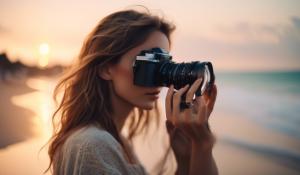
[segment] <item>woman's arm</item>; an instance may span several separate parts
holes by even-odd
[[[200,172],[205,175],[209,174],[214,175],[218,174],[218,172],[216,164],[212,154],[212,146],[211,148],[203,149],[203,146],[195,144],[193,144],[191,149],[189,150],[191,156],[187,157],[183,157],[179,155],[174,152],[177,163],[177,169],[175,174],[178,175],[182,175],[193,174],[200,175]]]
[[[178,160],[177,158],[176,162],[177,160],[177,169],[175,173],[177,175],[185,175],[189,174],[190,166],[190,160]]]
[[[173,124],[169,121],[167,119],[166,124],[167,132],[168,132],[170,140],[170,144],[174,154],[177,164],[177,169],[175,174],[178,175],[185,175],[189,174],[190,163],[191,153],[191,142],[189,138],[178,128],[175,128]]]
[[[207,175],[209,174],[214,175],[218,174],[218,172],[216,164],[212,154],[212,151],[215,140],[213,136],[209,139],[208,143],[200,143],[190,142],[192,141],[187,142],[187,138],[182,138],[184,137],[182,133],[182,132],[175,128],[173,142],[171,144],[174,152],[177,165],[176,175],[201,174]],[[175,139],[178,143],[175,145],[174,141]],[[181,144],[177,141],[182,141]],[[186,151],[185,153],[183,152]]]
[[[189,174],[192,175],[217,175],[218,173],[217,167],[214,159],[212,153],[212,146],[207,148],[203,148],[203,145],[192,144],[191,159]]]
[[[201,79],[199,79],[188,89],[189,85],[182,88],[175,92],[173,86],[169,88],[166,99],[166,110],[167,120],[171,122],[177,130],[181,131],[185,137],[189,139],[189,143],[185,142],[181,142],[175,137],[171,137],[171,134],[169,134],[172,148],[175,154],[178,166],[176,174],[203,174],[207,175],[212,174],[218,174],[217,167],[215,162],[213,158],[212,151],[215,139],[208,126],[208,119],[213,109],[216,98],[217,92],[215,84],[212,89],[210,95],[206,92],[203,96],[197,97],[193,99],[195,93],[201,83]],[[180,109],[181,96],[186,92],[186,102],[192,102],[193,104],[190,108],[184,109]],[[185,158],[187,157],[181,155],[189,155],[189,159]]]

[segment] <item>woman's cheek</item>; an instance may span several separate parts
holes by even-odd
[[[117,68],[114,73],[115,75],[115,79],[112,81],[115,81],[114,84],[119,87],[114,87],[120,90],[123,95],[127,96],[131,96],[131,98],[133,98],[133,94],[137,95],[140,88],[134,85],[133,80],[133,71],[131,68],[124,66],[118,66],[118,70]]]

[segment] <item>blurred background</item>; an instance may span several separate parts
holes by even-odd
[[[42,0],[0,0],[0,168],[0,175],[41,175],[48,165],[47,147],[41,149],[52,134],[51,115],[55,107],[52,98],[52,92],[64,68],[72,64],[79,52],[85,37],[102,18],[110,13],[137,5],[143,5],[149,8],[152,13],[160,15],[173,22],[177,27],[173,37],[171,53],[176,61],[213,61],[217,77],[218,97],[215,108],[210,120],[211,126],[218,139],[214,150],[214,154],[220,174],[229,175],[239,174],[274,175],[300,174],[300,46],[300,1],[294,0],[255,0],[249,1],[237,0],[211,1],[195,0],[169,0],[161,1],[157,0],[147,1],[127,0],[119,1],[97,0],[74,1],[68,0],[62,1],[54,0],[50,1]],[[153,141],[145,142],[137,139],[136,144],[137,153],[147,169],[151,169],[162,153],[162,149]],[[160,101],[163,108],[166,89],[164,89]],[[160,132],[165,132],[162,126]]]

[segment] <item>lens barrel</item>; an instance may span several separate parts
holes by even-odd
[[[197,95],[202,95],[206,89],[210,87],[214,82],[214,76],[213,69],[209,68],[208,64],[212,64],[207,62],[202,63],[198,61],[196,61],[188,63],[176,63],[169,61],[167,61],[163,63],[162,62],[157,73],[158,80],[157,81],[157,85],[159,86],[163,86],[168,87],[172,84],[173,84],[175,89],[179,89],[183,87],[187,84],[192,85],[194,81],[195,81],[200,78],[202,78],[202,82],[200,86],[199,91]]]

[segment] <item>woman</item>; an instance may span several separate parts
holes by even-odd
[[[131,138],[149,125],[149,120],[157,119],[157,100],[161,87],[150,88],[133,85],[133,76],[132,65],[137,55],[143,50],[158,47],[170,51],[170,36],[175,27],[171,24],[160,18],[145,12],[140,12],[133,10],[127,10],[114,13],[104,18],[88,36],[83,46],[77,62],[72,68],[71,72],[58,84],[55,90],[55,97],[61,89],[63,93],[62,100],[52,119],[59,122],[51,141],[49,149],[50,163],[54,174],[74,174],[146,174],[145,170],[136,157],[127,140]],[[191,87],[187,86],[177,91],[171,86],[168,91],[166,102],[167,129],[170,137],[170,142],[177,161],[177,174],[217,174],[217,169],[212,156],[212,149],[214,142],[214,138],[207,126],[207,120],[213,108],[216,96],[216,87],[214,86],[210,95],[206,94],[193,100],[194,93],[202,81],[197,79]],[[122,137],[121,132],[127,117],[137,115],[138,121],[133,120],[129,126],[129,138]],[[191,108],[180,110],[179,105],[181,97],[186,92],[186,102],[193,102]],[[60,119],[54,118],[59,113]]]

